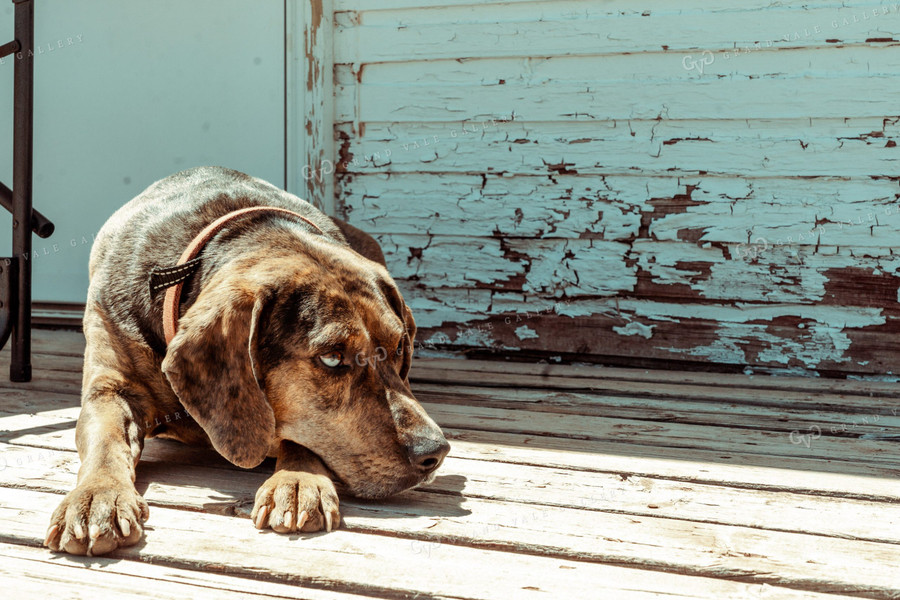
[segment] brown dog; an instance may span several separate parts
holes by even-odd
[[[267,456],[277,456],[275,473],[257,492],[252,517],[256,526],[281,532],[329,530],[340,523],[336,487],[363,498],[385,497],[430,480],[450,448],[444,436],[411,394],[408,377],[416,328],[411,314],[384,265],[384,258],[375,240],[345,223],[328,218],[309,204],[261,180],[221,168],[198,168],[158,181],[112,216],[98,235],[90,258],[91,279],[84,321],[86,342],[81,413],[77,422],[76,441],[82,463],[77,484],[53,514],[45,543],[52,549],[95,556],[139,541],[149,508],[134,486],[135,470],[146,437],[163,436],[191,443],[209,443],[228,460],[241,467],[255,467]],[[228,213],[259,205],[292,211],[254,211],[234,217],[213,234],[189,267],[167,270],[205,227]],[[161,273],[187,276],[173,312],[178,331],[167,345],[163,324],[164,293],[150,282]]]

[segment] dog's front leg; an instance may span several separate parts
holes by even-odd
[[[66,496],[53,514],[44,544],[55,551],[64,551],[72,554],[96,556],[110,552],[120,546],[133,545],[139,541],[143,532],[142,524],[149,515],[148,505],[135,489],[135,467],[143,446],[143,432],[137,422],[128,402],[118,392],[97,390],[86,393],[76,429],[76,443],[82,463],[79,470],[76,488]]]
[[[269,527],[280,533],[299,531],[309,532],[335,529],[340,525],[339,502],[336,490],[327,469],[316,455],[298,444],[288,441],[281,441],[279,449],[275,474],[264,483],[257,492],[251,518],[258,529]]]

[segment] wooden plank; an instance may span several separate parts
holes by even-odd
[[[504,1],[492,0],[430,0],[383,0],[376,5],[359,0],[335,0],[335,10],[343,12],[353,11],[368,14],[380,11],[391,11],[400,10],[403,15],[413,15],[417,12],[430,12],[434,9],[444,7],[461,7],[497,8],[513,11],[513,14],[521,14],[520,10],[530,10],[536,7],[553,6],[559,0],[508,0]],[[672,8],[671,4],[663,0],[646,0],[638,7],[627,0],[607,0],[602,4],[612,13],[633,14],[637,15],[652,11],[660,11]],[[717,12],[728,12],[731,7],[727,9],[716,5],[711,7],[705,0],[688,0],[678,6],[681,10],[695,12],[702,9]],[[746,10],[767,8],[772,5],[764,0],[743,0],[740,6]],[[823,3],[821,0],[805,4],[812,7]],[[407,9],[429,9],[429,11],[416,11]]]
[[[545,598],[549,590],[564,590],[572,598],[597,598],[597,594],[625,598],[643,598],[653,594],[669,597],[745,597],[764,588],[756,585],[622,567],[478,549],[438,543],[427,555],[407,540],[338,530],[324,535],[285,536],[257,531],[250,527],[234,527],[234,518],[154,507],[155,528],[147,533],[144,545],[116,551],[116,557],[174,564],[181,568],[199,569],[208,564],[217,564],[223,573],[251,575],[279,581],[306,584],[340,592],[389,594],[406,598],[421,595],[462,598]],[[43,535],[44,521],[59,497],[51,495],[0,487],[0,515],[7,524],[0,536],[3,542],[34,544]],[[850,588],[884,596],[883,573],[863,585],[828,582],[823,587],[832,592]],[[228,532],[229,545],[222,544],[222,532]],[[297,551],[302,551],[302,560],[297,559]],[[467,577],[458,576],[463,569]]]
[[[530,175],[544,177],[554,174],[576,176],[565,179],[590,185],[601,180],[593,176],[661,177],[741,174],[746,180],[707,178],[704,183],[710,188],[720,187],[724,193],[746,189],[732,197],[738,216],[752,222],[768,222],[769,212],[759,215],[741,209],[752,204],[762,209],[775,210],[758,200],[773,194],[769,201],[785,200],[785,210],[824,208],[813,195],[802,196],[801,183],[818,190],[835,177],[878,177],[890,172],[897,160],[886,149],[898,143],[897,119],[778,119],[770,121],[736,120],[649,120],[605,121],[587,129],[579,123],[495,120],[474,118],[460,123],[400,122],[368,123],[358,136],[350,124],[336,126],[336,137],[346,140],[341,171],[361,174],[390,173],[394,175],[424,173]],[[857,200],[852,195],[867,184],[875,191],[879,182],[862,179],[827,191],[835,212],[853,207],[842,203]],[[521,184],[506,180],[510,193],[529,183],[537,195],[565,197],[568,187],[552,186],[550,181],[526,180]],[[586,197],[615,197],[615,180],[607,190],[600,186]],[[497,181],[483,192],[497,202],[504,202]],[[797,177],[823,177],[822,181],[796,181]],[[443,208],[440,196],[434,196],[435,210]],[[365,199],[357,193],[350,200],[359,201]],[[521,208],[539,209],[530,202]],[[529,227],[524,220],[517,225]]]
[[[34,352],[39,353],[49,353],[61,355],[69,355],[83,357],[85,342],[83,333],[79,331],[73,331],[53,329],[34,329],[32,332],[32,347]]]
[[[775,576],[756,580],[810,589],[829,586],[836,591],[854,590],[861,581],[823,556],[864,556],[874,568],[888,556],[896,556],[897,546],[798,534],[787,534],[750,527],[729,527],[665,518],[645,517],[578,510],[485,502],[444,495],[405,494],[395,501],[360,504],[353,502],[344,504],[345,522],[344,532],[369,532],[411,538],[410,546],[428,554],[437,546],[448,543],[504,549],[512,551],[607,562],[708,576],[738,577],[767,571]],[[156,489],[151,484],[144,493],[158,514],[157,502],[161,499],[165,505],[195,510],[222,503],[210,502],[225,495],[244,500],[237,513],[247,517],[257,482],[237,470],[224,477],[222,473],[194,467],[182,476],[179,488],[172,479]],[[900,519],[876,510],[884,505],[870,507],[888,537],[900,532]],[[821,566],[812,567],[794,559],[796,545],[817,547],[819,552],[805,552],[803,557]],[[803,523],[813,524],[832,510],[818,515],[808,507]],[[697,490],[707,505],[704,511],[727,509]],[[169,466],[160,464],[156,477],[178,476]],[[765,502],[757,506],[746,502],[748,510],[778,511],[778,502],[766,510]],[[862,518],[868,511],[860,505],[859,521],[871,529],[873,522]],[[211,488],[184,485],[186,481],[207,481]],[[554,490],[555,495],[569,495],[565,485]],[[667,548],[666,556],[659,555],[659,546]],[[138,488],[145,486],[144,474],[138,481]],[[690,496],[694,490],[686,490],[678,496]],[[853,532],[844,532],[841,537],[855,537]],[[892,580],[883,577],[870,585]],[[53,482],[42,481],[41,486],[54,486]]]
[[[762,429],[742,429],[739,434],[723,436],[732,422],[727,416],[712,424],[672,423],[663,412],[660,421],[587,416],[546,412],[529,413],[514,409],[491,408],[477,405],[451,405],[440,403],[422,402],[423,407],[442,427],[510,433],[520,433],[574,439],[606,441],[626,441],[633,444],[696,449],[730,453],[756,454],[770,456],[790,456],[840,461],[875,463],[890,466],[900,464],[900,453],[888,443],[875,439],[858,439],[836,436],[847,432],[830,430],[846,423],[845,416],[839,416],[829,425],[824,423],[817,429],[771,431]],[[0,421],[9,430],[36,430],[40,436],[48,429],[36,415],[14,415],[3,417]],[[72,423],[78,411],[73,408],[59,408],[56,412],[63,425]],[[57,426],[49,427],[51,435],[68,435]],[[29,434],[18,434],[14,440],[25,440]]]
[[[890,417],[886,423],[895,423],[891,420],[900,414],[900,405],[890,402],[886,396],[874,396],[836,391],[830,394],[825,386],[812,387],[804,392],[800,388],[792,389],[749,388],[710,385],[702,383],[669,383],[553,376],[551,381],[542,375],[486,371],[470,379],[471,386],[459,385],[460,374],[423,366],[419,371],[414,390],[436,394],[436,399],[459,392],[463,395],[469,393],[497,397],[545,398],[551,404],[556,397],[560,403],[577,402],[581,405],[591,403],[601,395],[610,395],[613,402],[624,402],[628,399],[653,399],[658,410],[676,409],[683,403],[724,403],[738,407],[767,407],[776,411],[806,411],[806,414],[833,413],[822,417],[821,425],[837,424],[866,426]],[[807,378],[811,386],[820,383]]]
[[[561,387],[575,388],[578,379],[594,380],[587,384],[589,388],[603,389],[613,381],[644,382],[643,390],[654,390],[657,386],[648,386],[649,383],[680,384],[695,386],[690,392],[708,388],[753,389],[798,391],[818,395],[838,393],[850,396],[881,397],[895,397],[897,388],[896,383],[864,380],[780,376],[776,377],[725,373],[711,373],[692,371],[658,370],[606,367],[597,365],[569,365],[504,361],[468,360],[462,357],[446,358],[415,357],[412,380],[426,382],[438,377],[446,383],[470,382],[481,373],[483,377],[477,380],[480,386],[489,386],[495,375],[513,374],[526,377],[529,382],[520,387],[539,387],[536,382],[543,380],[545,389],[555,389],[558,381],[564,382]],[[454,374],[458,375],[456,381],[448,378]]]
[[[900,407],[876,407],[873,413],[871,399],[864,412],[845,411],[837,414],[817,411],[812,409],[796,410],[743,405],[736,402],[694,402],[690,396],[666,404],[655,398],[638,398],[567,392],[563,393],[540,390],[515,390],[458,386],[448,389],[446,385],[418,385],[413,389],[421,402],[535,412],[648,421],[657,421],[728,427],[738,431],[745,429],[762,429],[800,435],[813,432],[816,438],[829,435],[852,438],[867,438],[895,434],[900,440],[900,416],[884,415],[890,411],[900,413]]]
[[[454,457],[564,469],[612,473],[619,477],[642,476],[700,483],[721,484],[734,487],[821,494],[870,500],[900,501],[900,489],[893,483],[900,475],[900,468],[877,463],[811,459],[798,455],[776,456],[736,453],[694,448],[658,447],[634,444],[630,439],[611,442],[444,428],[445,434],[454,442]],[[74,450],[74,425],[78,413],[77,402],[61,409],[58,397],[37,395],[27,409],[35,414],[20,414],[20,409],[11,407],[0,420],[0,427],[8,432],[2,439],[38,449],[31,457],[37,461],[43,457],[41,449]],[[213,453],[159,440],[149,440],[144,453],[146,459],[232,468],[230,464]],[[818,443],[811,432],[799,430],[795,436],[786,436],[791,443],[809,448]],[[256,472],[271,472],[272,465],[261,465]],[[792,471],[789,480],[784,477],[785,469]]]
[[[658,283],[646,291],[666,295],[666,284],[677,283],[703,293],[692,301],[728,297],[719,278],[738,273],[749,279],[750,283],[737,282],[729,297],[753,301],[783,301],[787,299],[831,299],[839,290],[841,270],[856,266],[858,276],[886,268],[891,274],[897,259],[890,251],[892,233],[900,223],[900,212],[892,203],[896,181],[771,179],[736,181],[719,177],[675,178],[637,175],[633,176],[566,175],[559,177],[451,174],[388,174],[348,176],[340,186],[347,220],[382,238],[387,235],[457,237],[463,225],[467,238],[491,238],[514,251],[537,247],[549,240],[578,239],[624,242],[637,261],[636,267]],[[784,285],[788,275],[812,289],[803,291]],[[436,195],[434,202],[410,204],[424,193]],[[834,208],[824,209],[814,197],[834,200]],[[402,247],[393,262],[412,258]],[[535,202],[522,205],[517,199],[527,194]],[[622,292],[642,293],[633,283]],[[761,287],[765,295],[753,292],[752,283]],[[774,271],[764,280],[760,268]],[[862,280],[873,287],[879,279]],[[886,306],[886,293],[878,296]],[[560,165],[554,157],[549,166]]]
[[[519,287],[526,270],[532,279],[547,279],[547,289],[505,290],[487,285],[482,289],[467,289],[462,279],[468,266],[478,275],[479,264],[465,255],[466,243],[429,243],[427,236],[381,238],[391,250],[409,249],[410,263],[401,267],[411,275],[399,284],[420,325],[418,338],[425,347],[464,351],[475,358],[514,355],[520,360],[588,362],[670,369],[740,370],[767,373],[844,376],[892,376],[900,339],[894,334],[899,319],[881,308],[846,305],[813,305],[786,303],[692,302],[685,301],[661,302],[621,295],[603,299],[587,295],[563,299],[552,296],[560,286],[577,293],[571,282],[584,263],[589,277],[600,277],[597,264],[565,259],[564,255],[529,251],[511,288]],[[428,255],[433,246],[463,258],[454,259],[460,270],[443,268],[437,261],[437,254],[431,254],[424,275],[433,267],[448,284],[430,288],[423,282],[436,279],[413,276],[419,250]],[[610,278],[601,285],[620,285]]]
[[[422,403],[423,407],[442,427],[559,437],[563,438],[612,441],[628,441],[633,444],[712,450],[727,453],[758,454],[772,456],[800,456],[834,461],[873,462],[893,467],[900,464],[900,449],[882,441],[811,435],[816,438],[815,443],[791,443],[792,436],[785,432],[745,429],[733,432],[730,428],[688,424],[565,415],[552,413],[524,414],[516,410],[484,408],[473,406],[460,407],[442,404]],[[796,437],[808,434],[803,432]]]
[[[869,396],[844,394],[808,393],[782,390],[776,398],[758,391],[727,387],[659,383],[649,387],[643,382],[557,377],[550,381],[541,376],[495,373],[473,386],[454,384],[462,378],[458,373],[425,366],[416,371],[414,390],[418,398],[423,402],[512,409],[653,421],[679,422],[786,431],[818,427],[821,434],[853,437],[890,432],[891,428],[900,428],[900,405],[875,401]],[[28,412],[51,406],[61,407],[79,405],[73,397],[79,385],[72,380],[81,375],[66,372],[41,373],[39,383],[27,390],[0,388],[6,400],[5,412]],[[35,390],[37,386],[67,389],[69,394]],[[519,388],[507,387],[519,383]]]
[[[900,468],[873,464],[826,461],[793,456],[780,457],[718,452],[708,450],[645,446],[618,442],[606,442],[539,437],[527,435],[444,428],[444,432],[452,443],[454,456],[462,458],[614,474],[622,480],[635,476],[733,487],[893,502],[900,500],[900,489],[896,484]]]
[[[563,537],[577,532],[596,531],[588,522],[601,517],[592,512],[752,528],[887,543],[900,544],[900,508],[891,503],[673,481],[658,478],[604,473],[569,473],[554,469],[451,458],[435,483],[390,499],[374,502],[342,497],[343,524],[349,531],[387,531],[410,536],[419,531],[422,517],[430,513],[454,515],[456,519],[442,533],[475,545],[485,543],[480,534],[473,533],[496,526],[499,511],[507,514],[500,522],[514,523],[540,520],[534,514],[541,513],[540,524],[530,522],[525,531],[511,530],[492,542],[512,549],[578,559],[599,558],[592,541],[578,534],[566,542]],[[251,472],[212,466],[196,460],[193,452],[160,457],[154,448],[140,464],[136,484],[150,505],[248,517],[256,490],[272,472]],[[1,486],[64,494],[75,486],[78,459],[72,451],[44,450],[4,444],[0,447],[5,463]],[[465,495],[464,511],[455,509],[460,491]],[[372,519],[393,519],[374,529]],[[549,535],[561,540],[548,546]]]
[[[199,570],[178,569],[169,566],[115,558],[98,557],[84,558],[52,554],[42,548],[0,543],[0,576],[4,579],[7,593],[17,598],[43,598],[51,596],[92,600],[103,594],[119,599],[153,598],[179,600],[186,598],[221,598],[227,600],[245,598],[301,598],[309,600],[349,600],[370,597],[269,582],[243,577],[225,576]]]
[[[353,22],[336,30],[336,61],[364,63],[395,61],[476,58],[613,54],[637,52],[675,52],[696,49],[730,52],[733,59],[741,60],[737,52],[827,45],[829,39],[844,44],[863,44],[872,39],[896,38],[900,33],[895,8],[877,2],[867,2],[848,7],[837,7],[823,3],[766,7],[768,10],[748,10],[743,2],[727,13],[709,8],[655,11],[649,8],[629,6],[630,12],[612,9],[606,3],[596,4],[574,1],[535,4],[510,15],[509,3],[496,3],[478,10],[437,7],[428,10],[381,13],[362,11],[363,26]],[[859,18],[863,13],[870,18],[864,20]]]
[[[83,357],[75,355],[63,355],[40,353],[32,353],[32,360],[33,371],[41,377],[49,377],[54,375],[58,371],[78,374],[80,377],[83,367]],[[4,369],[8,367],[10,360],[9,353],[5,352],[0,355],[0,369]]]
[[[625,55],[562,57],[535,59],[488,59],[463,62],[452,60],[430,62],[427,70],[411,68],[405,63],[378,63],[362,69],[362,84],[349,84],[344,77],[335,90],[335,122],[404,122],[419,121],[449,123],[467,120],[503,120],[581,122],[639,119],[724,119],[777,119],[883,117],[894,112],[887,95],[894,91],[894,75],[900,67],[886,47],[837,48],[833,47],[782,51],[749,53],[738,60],[714,62],[701,76],[680,65],[681,56],[642,53]],[[734,98],[766,98],[766,102],[735,102]],[[869,72],[858,69],[859,62],[873,64]],[[845,79],[845,85],[835,89],[834,77]]]
[[[804,247],[770,243],[760,263],[737,251],[749,252],[749,245],[739,242],[708,242],[677,255],[681,242],[670,240],[606,240],[554,238],[531,239],[512,236],[479,236],[385,233],[375,235],[385,250],[388,266],[404,287],[408,287],[412,296],[436,297],[433,302],[453,303],[463,290],[473,293],[473,306],[488,292],[527,294],[538,306],[529,312],[539,312],[557,304],[572,304],[603,295],[653,302],[708,305],[698,317],[717,318],[710,305],[725,302],[741,302],[758,309],[772,311],[782,304],[821,304],[832,312],[836,306],[878,308],[885,312],[870,310],[865,314],[882,317],[879,322],[869,321],[871,325],[883,324],[886,317],[894,315],[898,307],[886,301],[888,287],[896,283],[894,274],[879,271],[895,268],[897,257],[890,257],[886,245],[871,249],[873,257],[854,262],[838,253],[823,256],[813,241]],[[857,303],[850,298],[848,278],[855,274],[866,284]],[[724,282],[738,275],[749,279],[729,289]],[[598,271],[597,260],[612,261],[604,278]],[[451,264],[438,258],[449,252],[460,254]],[[816,319],[816,312],[806,307],[801,316]],[[793,263],[778,263],[793,253]],[[796,287],[801,283],[811,287],[807,292]],[[886,243],[887,229],[878,233]],[[770,270],[767,280],[762,271]],[[678,236],[673,225],[672,236]]]

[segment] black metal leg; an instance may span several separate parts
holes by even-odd
[[[0,183],[0,206],[11,211],[13,215],[13,257],[0,259],[0,349],[12,333],[10,379],[15,382],[31,381],[31,325],[32,293],[31,282],[32,230],[43,238],[52,235],[54,225],[33,208],[33,169],[34,7],[34,0],[12,0],[15,7],[15,40],[0,46],[0,57],[15,54],[14,91],[14,139],[13,190]]]
[[[17,262],[15,321],[13,326],[12,353],[10,369],[10,379],[15,382],[31,381],[31,264],[32,244],[31,233],[32,211],[33,137],[33,121],[34,7],[33,0],[13,0],[15,7],[15,37],[19,47],[15,62],[14,85],[14,143],[13,190],[13,257]]]

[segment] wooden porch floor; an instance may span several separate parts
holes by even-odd
[[[209,453],[159,440],[148,441],[136,485],[152,507],[144,542],[104,558],[84,558],[53,554],[40,546],[53,508],[74,484],[79,461],[74,449],[83,338],[78,332],[35,331],[35,382],[24,386],[0,382],[0,576],[6,597],[225,598],[301,597],[314,599],[379,598],[713,598],[900,598],[900,405],[896,384],[421,359],[413,366],[414,391],[454,446],[434,484],[379,503],[342,498],[343,524],[336,533],[287,535],[255,531],[247,517],[256,490],[274,468],[270,463],[246,472]],[[5,377],[9,354],[0,354],[0,372]]]

